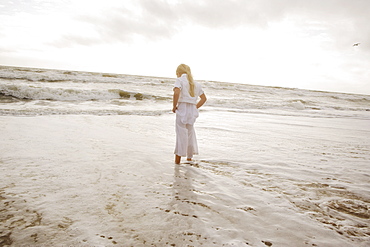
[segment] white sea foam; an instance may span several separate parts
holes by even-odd
[[[296,102],[292,102],[291,105],[298,110],[304,110],[305,108],[304,104],[300,101],[294,101]]]

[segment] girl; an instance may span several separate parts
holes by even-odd
[[[177,78],[174,85],[173,106],[172,110],[176,115],[176,136],[175,159],[175,164],[180,164],[181,158],[186,156],[188,161],[192,160],[194,154],[198,154],[198,150],[197,141],[194,128],[193,126],[196,119],[199,115],[198,109],[205,103],[207,99],[200,84],[194,81],[191,72],[190,67],[184,64],[180,64],[177,68],[176,72]],[[200,97],[199,103],[197,101],[198,97]]]

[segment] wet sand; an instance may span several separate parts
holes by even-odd
[[[355,119],[320,119],[244,114],[223,113],[223,122],[214,112],[203,112],[196,125],[200,154],[192,163],[173,164],[174,132],[174,115],[150,116],[76,116],[0,117],[2,136],[0,143],[0,167],[1,171],[0,192],[0,246],[367,246],[370,240],[369,224],[370,190],[369,164],[370,152],[368,121]]]

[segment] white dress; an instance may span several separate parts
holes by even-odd
[[[198,109],[196,107],[198,97],[204,93],[200,84],[194,81],[195,87],[195,91],[194,89],[195,96],[193,97],[190,96],[189,91],[190,86],[186,74],[183,74],[181,77],[177,78],[173,88],[178,88],[181,90],[177,107],[176,114],[176,139],[175,154],[183,157],[192,158],[194,154],[198,154],[198,148],[196,136],[194,128],[194,124],[196,119],[199,115]]]

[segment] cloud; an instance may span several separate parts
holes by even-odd
[[[98,44],[116,42],[130,42],[136,37],[142,37],[149,40],[155,40],[159,39],[170,38],[181,29],[176,26],[180,19],[175,13],[174,6],[162,0],[156,1],[150,1],[140,0],[135,3],[138,3],[135,9],[129,8],[125,5],[104,11],[97,15],[84,14],[76,17],[76,20],[82,23],[90,29],[94,30],[95,34],[78,33],[74,34],[64,34],[55,44],[60,46],[64,44],[67,46],[72,45],[73,43],[81,45],[92,44]]]
[[[342,48],[351,45],[356,42],[363,42],[363,48],[370,50],[370,28],[368,28],[370,21],[370,1],[366,0],[356,0],[352,1],[342,0],[312,0],[308,1],[304,0],[283,0],[279,1],[263,0],[252,0],[248,1],[238,0],[229,1],[217,0],[203,0],[195,2],[183,1],[179,4],[180,13],[184,18],[188,18],[194,24],[202,25],[211,28],[230,28],[242,26],[247,27],[256,27],[265,28],[273,23],[288,20],[295,24],[298,29],[307,35],[315,36],[325,36],[333,39],[338,46]]]
[[[266,14],[262,15],[257,13],[261,11],[243,1],[202,0],[194,2],[185,1],[147,0],[139,0],[135,2],[135,9],[127,8],[127,3],[117,8],[106,10],[98,14],[86,14],[76,17],[77,20],[86,24],[93,28],[98,34],[98,36],[87,38],[85,33],[79,34],[65,34],[58,43],[59,45],[68,40],[66,44],[70,45],[74,42],[82,45],[86,44],[85,39],[93,40],[97,43],[114,42],[129,42],[135,37],[141,37],[148,40],[166,39],[171,37],[182,30],[185,25],[193,25],[202,26],[210,28],[231,28],[247,24],[247,25],[254,24],[261,26],[267,25],[268,19]]]
[[[282,0],[278,1],[264,0],[231,0],[227,1],[221,0],[201,0],[195,1],[177,0],[137,0],[129,3],[126,1],[118,7],[110,9],[105,9],[99,13],[86,13],[76,17],[76,20],[89,26],[89,29],[94,29],[94,34],[86,33],[82,30],[75,33],[64,34],[59,41],[54,43],[59,46],[76,44],[85,45],[118,42],[130,42],[137,38],[142,38],[146,40],[153,40],[168,39],[182,30],[186,26],[196,25],[213,29],[230,29],[238,27],[248,27],[267,28],[270,24],[287,20],[294,23],[301,33],[311,36],[325,36],[334,41],[338,47],[345,47],[357,42],[361,43],[361,49],[366,49],[370,51],[370,30],[368,26],[370,19],[368,13],[370,9],[370,1],[366,0],[322,0]]]
[[[362,0],[347,1],[343,0],[333,0],[321,1],[315,0],[313,1],[297,1],[296,4],[291,6],[286,15],[293,16],[301,29],[304,31],[308,32],[316,29],[316,35],[324,35],[332,40],[336,48],[342,49],[346,47],[350,47],[355,43],[359,42],[363,43],[361,49],[370,51],[370,30],[367,25],[370,21],[370,17],[368,14],[370,10],[370,1]]]
[[[134,35],[142,36],[150,39],[165,38],[170,38],[177,30],[176,24],[179,20],[175,14],[173,7],[164,1],[142,1],[140,2],[147,2],[141,6],[140,11],[136,12],[130,11],[123,7],[117,9],[109,14],[107,17],[101,18],[96,21],[92,21],[91,23],[95,24],[98,31],[102,36],[107,38],[110,40],[121,40],[125,41],[129,39]]]
[[[270,21],[274,21],[280,19],[282,16],[282,5],[264,5],[263,1],[243,1],[239,0],[229,1],[215,0],[211,1],[207,0],[202,0],[195,3],[191,3],[188,1],[183,1],[180,6],[181,14],[184,18],[189,18],[192,22],[212,28],[227,28],[248,25],[256,25],[262,27],[267,26]],[[285,1],[279,1],[282,3]]]

